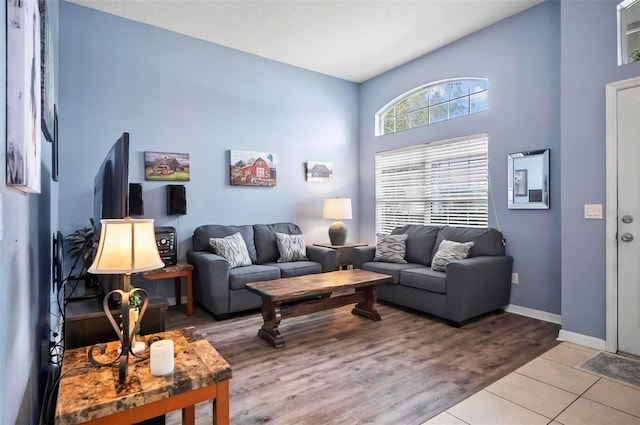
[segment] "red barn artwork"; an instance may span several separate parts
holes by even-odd
[[[270,153],[246,151],[235,151],[230,151],[230,179],[231,185],[254,186],[276,186],[276,169],[275,154]]]

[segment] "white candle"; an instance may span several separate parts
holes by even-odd
[[[174,367],[174,345],[172,340],[160,340],[151,344],[150,349],[150,366],[151,374],[155,376],[160,376],[165,375],[173,371]]]

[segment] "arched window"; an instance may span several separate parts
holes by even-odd
[[[411,90],[394,99],[379,110],[375,115],[376,124],[375,135],[378,136],[430,124],[488,110],[488,80],[480,78],[456,78],[429,83]]]

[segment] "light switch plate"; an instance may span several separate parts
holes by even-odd
[[[601,219],[603,218],[602,211],[602,204],[585,204],[584,207],[584,218],[587,219]]]

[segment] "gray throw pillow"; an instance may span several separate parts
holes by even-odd
[[[278,263],[309,260],[306,256],[306,246],[304,236],[301,234],[293,235],[282,233],[276,233],[276,240],[278,249],[280,256],[277,261]]]
[[[468,242],[462,243],[451,241],[444,239],[441,243],[433,259],[431,267],[433,271],[446,271],[446,267],[448,263],[455,260],[459,260],[467,258],[470,250],[473,246],[475,242]]]
[[[252,264],[245,241],[240,233],[234,233],[236,234],[222,238],[210,238],[210,243],[217,255],[218,255],[226,259],[229,263],[229,268],[235,268],[243,266],[247,266]]]
[[[382,262],[401,263],[408,263],[405,259],[406,243],[408,236],[407,234],[395,235],[380,234],[377,235],[377,240],[374,261]]]

